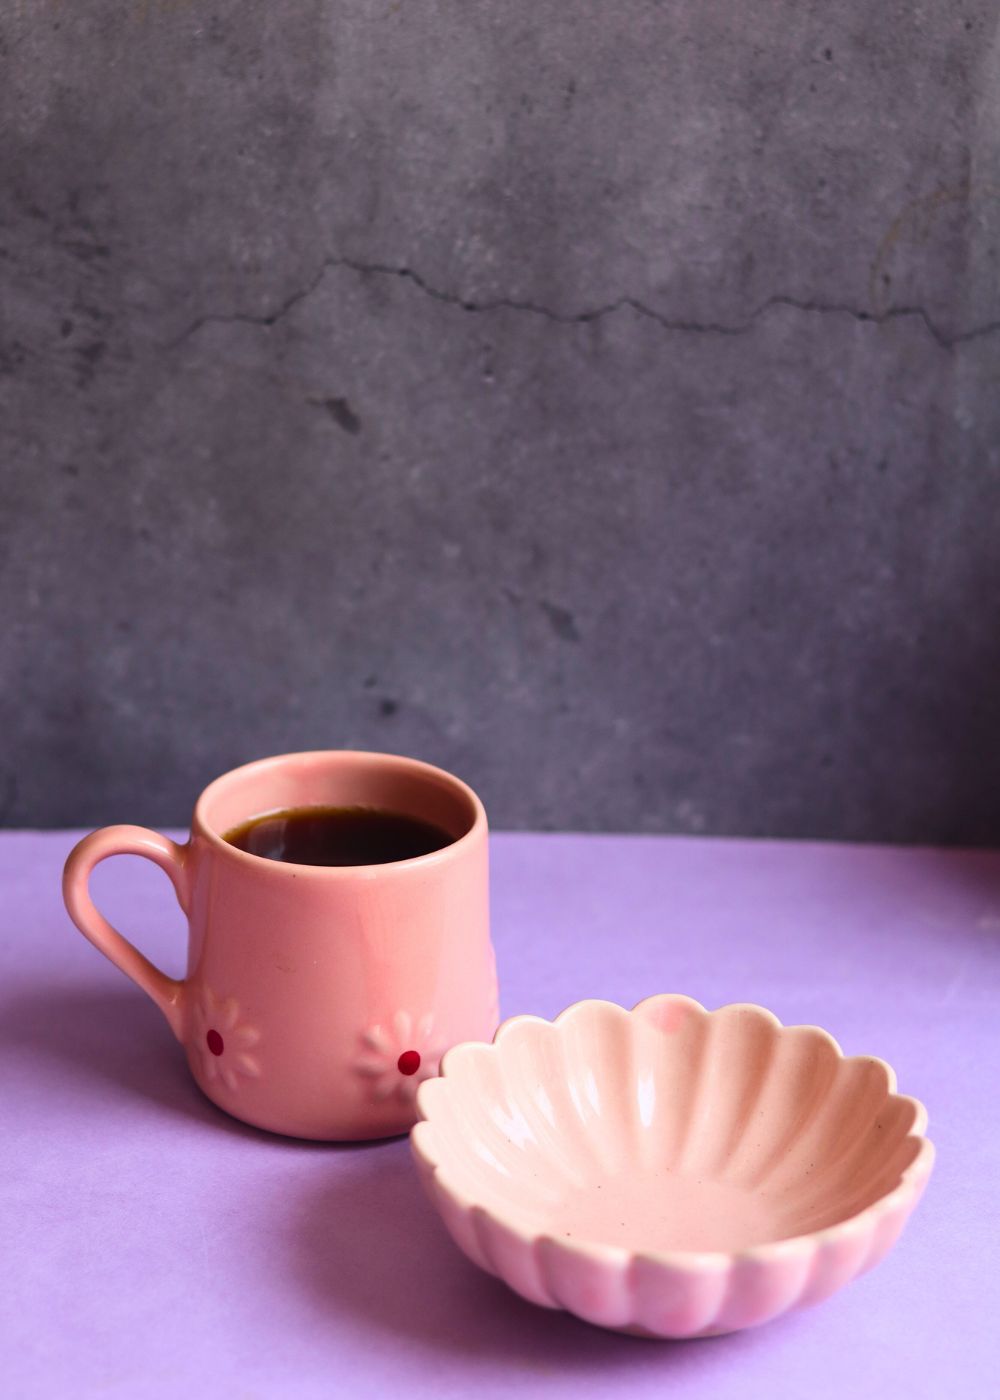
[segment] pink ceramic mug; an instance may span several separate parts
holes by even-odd
[[[496,970],[488,924],[487,820],[481,801],[463,782],[441,770],[413,759],[374,753],[321,751],[268,758],[237,769],[209,784],[196,803],[190,840],[183,846],[145,828],[121,825],[98,830],[80,841],[66,863],[63,889],[68,912],[86,937],[154,999],[184,1047],[195,1081],[210,1099],[235,1117],[272,1131],[314,1139],[368,1139],[403,1132],[415,1122],[414,1094],[420,1081],[435,1074],[443,1051],[458,1041],[491,1038],[498,1021]],[[222,835],[254,815],[285,808],[356,805],[391,810],[432,822],[453,836],[450,844],[425,856],[379,865],[343,867],[297,865],[270,860],[236,849]],[[158,970],[99,914],[88,893],[89,874],[99,861],[121,852],[144,855],[167,871],[190,925],[187,976],[178,982]]]

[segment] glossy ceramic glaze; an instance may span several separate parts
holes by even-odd
[[[764,1323],[791,1308],[819,1301],[880,1260],[894,1242],[927,1181],[933,1157],[921,1104],[895,1093],[894,1073],[882,1060],[844,1057],[833,1038],[814,1026],[783,1027],[767,1010],[748,1004],[710,1012],[686,997],[662,994],[628,1011],[601,1000],[576,1003],[553,1023],[522,1016],[503,1023],[493,1044],[460,1044],[445,1056],[441,1077],[421,1085],[412,1145],[423,1180],[454,1239],[471,1259],[535,1304],[571,1311],[591,1323],[658,1337],[700,1337]]]
[[[210,1099],[240,1119],[277,1132],[317,1139],[369,1138],[399,1133],[413,1125],[417,1085],[437,1070],[442,1051],[458,1041],[492,1035],[498,1019],[495,965],[488,930],[487,822],[479,799],[458,779],[425,763],[389,755],[333,751],[280,756],[236,769],[210,785],[197,802],[190,841],[182,846],[143,828],[120,825],[92,833],[76,846],[65,867],[64,894],[69,913],[83,933],[156,1001],[185,1050],[193,1076]],[[275,862],[238,850],[222,839],[223,833],[254,814],[287,807],[356,804],[392,809],[433,822],[455,837],[450,845],[419,858],[364,867],[318,867]],[[99,914],[88,895],[89,874],[97,862],[117,853],[144,854],[167,871],[190,925],[187,977],[177,982],[157,970]]]

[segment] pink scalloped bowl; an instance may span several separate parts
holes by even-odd
[[[818,1302],[879,1261],[894,1243],[927,1182],[934,1156],[921,1103],[896,1093],[893,1069],[874,1057],[844,1057],[833,1037],[813,1026],[784,1027],[770,1012],[753,1005],[733,1005],[711,1012],[687,997],[660,994],[628,1011],[610,1002],[583,1000],[550,1022],[524,1015],[504,1022],[491,1045],[466,1042],[445,1054],[441,1076],[421,1084],[411,1146],[425,1187],[454,1239],[469,1258],[531,1302],[610,1328],[666,1339],[713,1335],[764,1323],[795,1307]]]

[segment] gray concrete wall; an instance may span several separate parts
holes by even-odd
[[[312,746],[367,746],[411,752],[457,769],[481,790],[496,824],[982,842],[1000,837],[1000,47],[994,3],[743,0],[288,0],[19,0],[0,17],[0,439],[3,523],[0,568],[0,806],[7,825],[184,820],[197,789],[219,770],[262,753]]]

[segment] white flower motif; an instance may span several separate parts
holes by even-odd
[[[200,1055],[203,1076],[207,1083],[219,1078],[231,1092],[238,1089],[241,1076],[255,1079],[261,1073],[258,1059],[247,1051],[260,1040],[260,1033],[255,1027],[240,1022],[238,1005],[233,998],[219,1000],[208,987],[203,987],[194,1007],[194,1047]]]
[[[444,1047],[434,1033],[433,1015],[427,1013],[416,1022],[409,1012],[399,1010],[389,1026],[377,1024],[363,1032],[361,1040],[365,1050],[354,1062],[354,1071],[372,1081],[372,1098],[381,1101],[394,1096],[402,1102],[412,1102],[419,1084],[425,1079],[436,1076]]]

